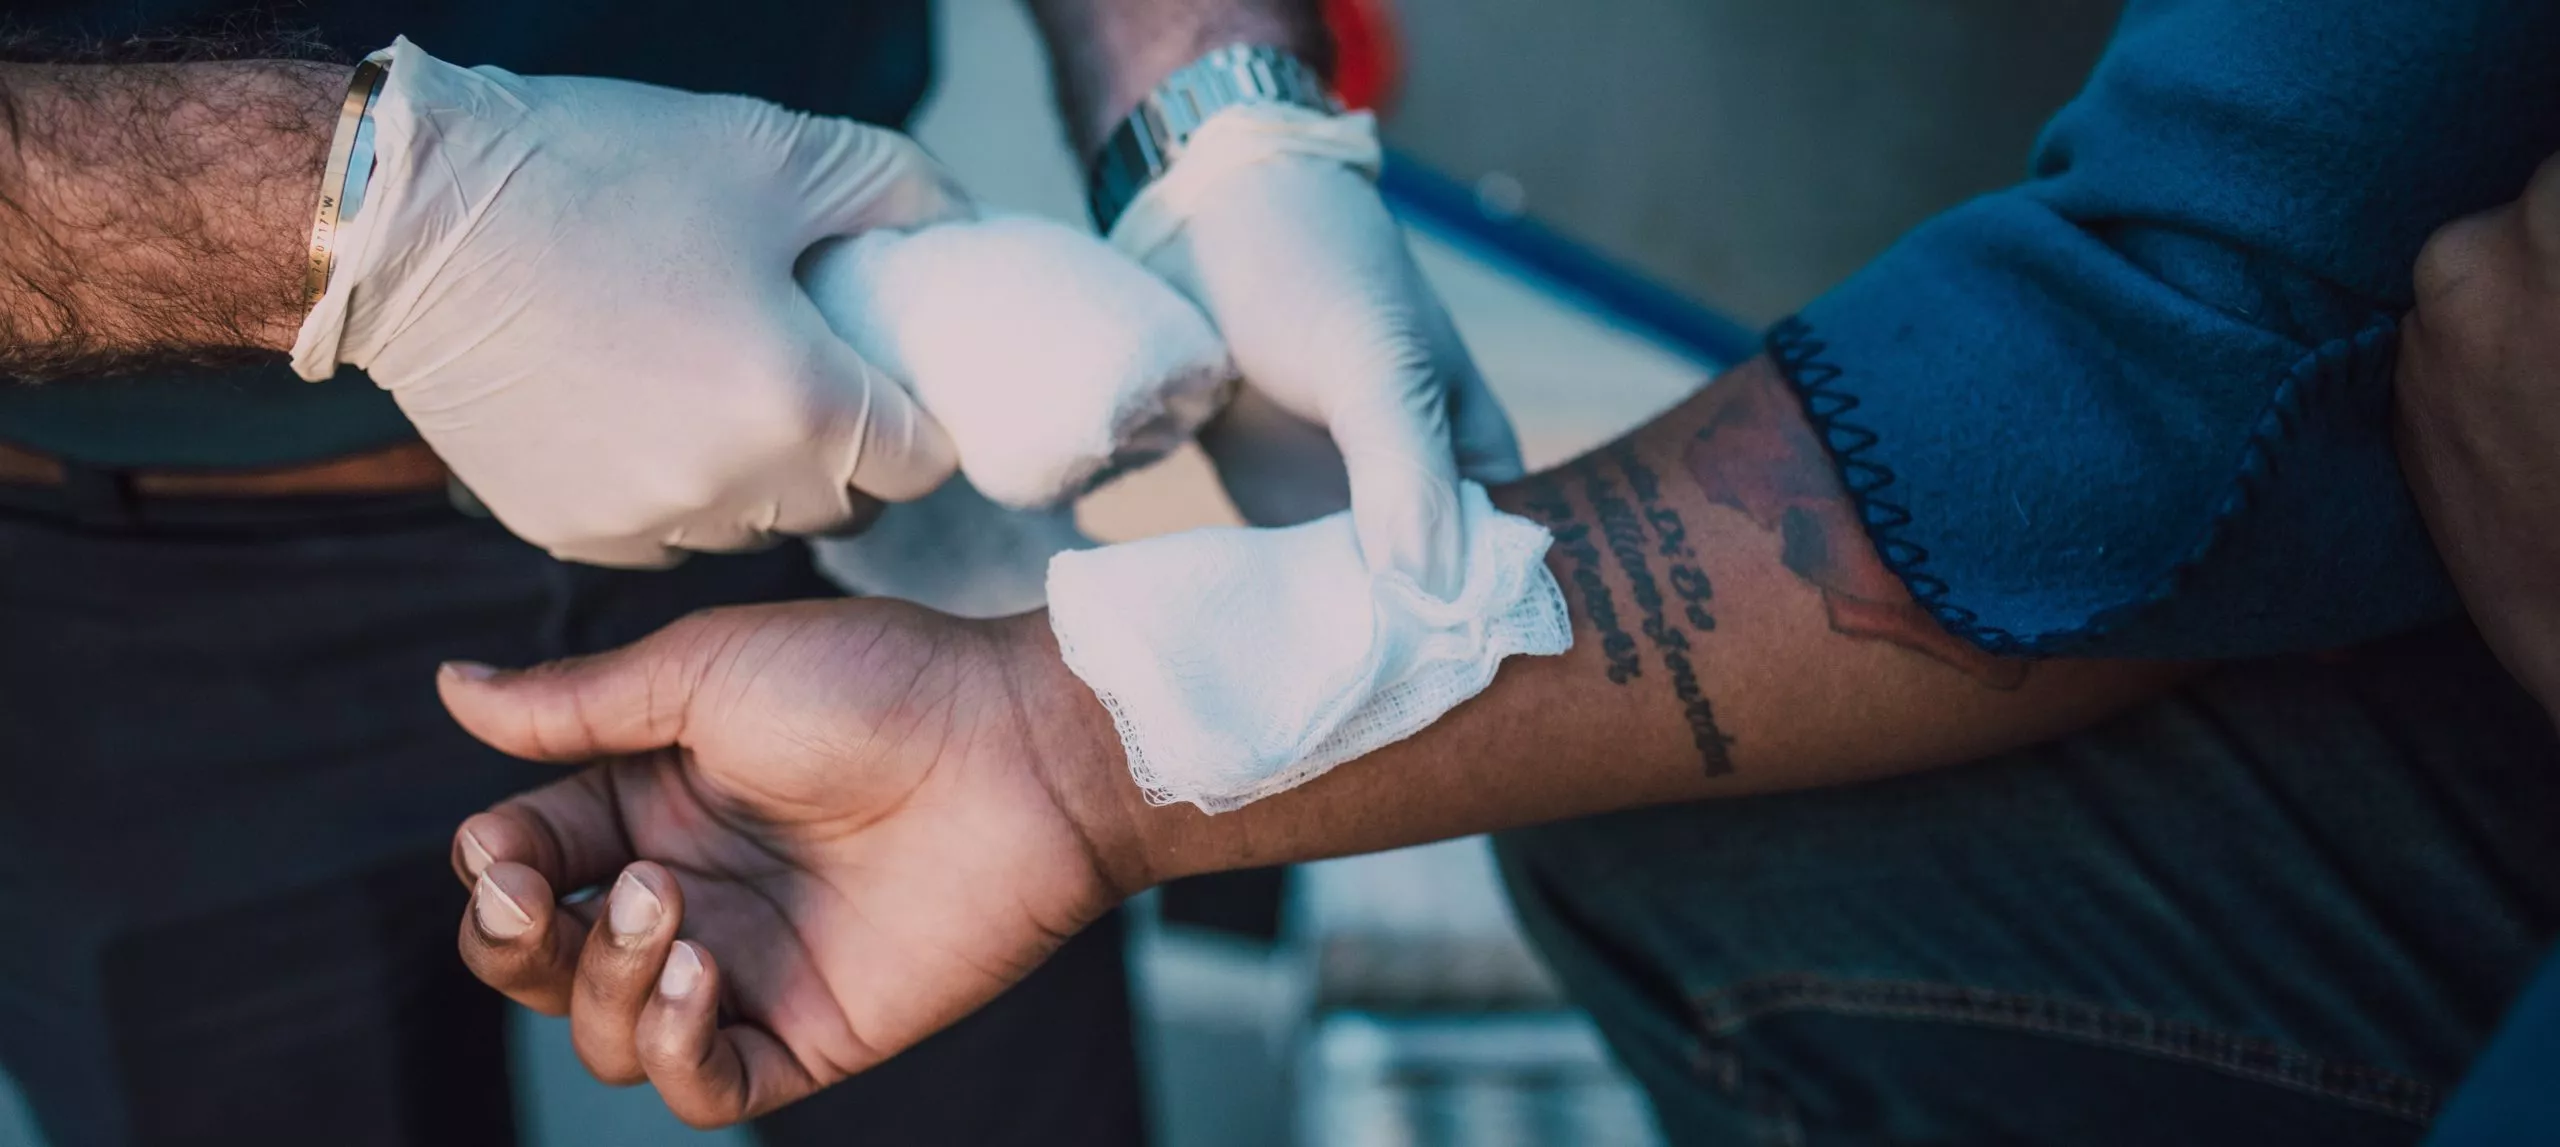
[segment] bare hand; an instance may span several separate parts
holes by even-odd
[[[469,819],[456,835],[455,865],[476,890],[458,944],[477,976],[530,1008],[570,1016],[576,1050],[596,1076],[616,1084],[650,1081],[685,1122],[706,1127],[755,1117],[877,1063],[973,1010],[1016,981],[1125,895],[1037,763],[1076,736],[1116,751],[1105,716],[1058,663],[1040,615],[989,624],[964,623],[896,602],[850,601],[725,610],[695,616],[620,651],[509,674],[449,665],[438,681],[447,705],[468,730],[503,750],[532,759],[602,763]],[[563,906],[558,896],[609,882],[605,898]]]
[[[2401,460],[2433,536],[2475,620],[2507,665],[2551,709],[2560,713],[2560,156],[2545,163],[2519,201],[2448,225],[2431,239],[2417,265],[2416,307],[2406,320],[2397,375]]]

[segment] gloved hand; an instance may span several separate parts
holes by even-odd
[[[1521,475],[1516,440],[1371,182],[1381,157],[1373,122],[1366,114],[1329,116],[1299,108],[1256,105],[1223,111],[1193,135],[1179,159],[1137,198],[1115,226],[1111,239],[1191,296],[1215,320],[1248,387],[1222,428],[1204,437],[1239,507],[1258,522],[1309,516],[1276,505],[1307,460],[1290,442],[1293,418],[1323,427],[1343,459],[1362,556],[1373,573],[1401,571],[1438,597],[1455,592],[1463,559],[1457,477],[1500,483]]]
[[[734,96],[706,96],[608,79],[533,77],[444,63],[402,38],[375,108],[376,165],[357,218],[340,233],[332,283],[299,334],[293,364],[306,379],[326,379],[344,362],[371,372],[463,482],[514,532],[562,557],[608,565],[668,565],[684,550],[735,550],[781,535],[825,531],[875,507],[855,494],[900,501],[928,493],[954,470],[955,456],[939,426],[896,384],[835,337],[793,277],[794,261],[823,238],[968,215],[970,205],[917,146],[895,133]]]

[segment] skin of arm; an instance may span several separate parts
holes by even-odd
[[[100,375],[165,363],[230,364],[289,349],[305,312],[302,275],[313,205],[350,70],[343,65],[281,60],[163,64],[0,63],[0,313],[0,376],[37,379]]]
[[[2415,268],[2416,306],[2405,320],[2395,380],[2402,465],[2439,550],[2480,632],[2510,670],[2560,722],[2560,156],[2545,162],[2519,200],[2445,226],[2430,239]]]
[[[679,1117],[702,1126],[746,1119],[876,1063],[984,1003],[1126,895],[1185,873],[1333,856],[1642,805],[1836,784],[1960,761],[2071,731],[2174,682],[2179,668],[2128,662],[1998,663],[1945,638],[1878,562],[1794,397],[1765,362],[1753,362],[1621,442],[1497,493],[1499,504],[1545,523],[1558,539],[1547,559],[1570,604],[1576,644],[1565,656],[1506,660],[1489,688],[1419,734],[1289,791],[1218,817],[1144,802],[1105,710],[1060,661],[1044,613],[973,624],[887,601],[820,602],[708,612],[614,653],[515,672],[449,665],[438,684],[455,718],[490,744],[525,758],[603,763],[470,819],[456,836],[455,870],[475,891],[458,943],[476,975],[531,1008],[569,1016],[581,1057],[601,1079],[652,1083]],[[560,894],[610,883],[607,898],[563,906]]]
[[[1490,688],[1417,736],[1293,790],[1218,817],[1137,801],[1108,719],[1087,695],[1049,686],[1025,692],[1055,699],[1032,725],[1070,737],[1041,755],[1058,791],[1093,826],[1097,852],[1135,888],[1200,871],[1323,858],[1644,805],[1839,784],[1978,757],[2076,729],[2177,679],[2176,667],[2104,660],[2030,663],[1993,658],[1939,629],[1877,557],[1795,397],[1766,361],[1755,359],[1629,437],[1495,494],[1496,505],[1545,524],[1557,538],[1547,560],[1570,604],[1576,643],[1564,656],[1508,660]],[[1026,645],[1047,639],[1044,624],[1015,637]]]
[[[1072,147],[1079,157],[1089,157],[1147,93],[1176,70],[1214,48],[1239,42],[1286,48],[1323,72],[1330,71],[1331,43],[1314,0],[1026,0],[1049,48],[1058,102]]]

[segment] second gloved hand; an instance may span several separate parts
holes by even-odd
[[[1521,475],[1516,440],[1371,181],[1381,154],[1367,114],[1332,116],[1281,106],[1245,106],[1222,112],[1192,136],[1179,159],[1134,202],[1115,227],[1111,239],[1191,296],[1215,321],[1248,387],[1226,424],[1205,438],[1240,507],[1258,521],[1306,517],[1338,506],[1280,508],[1275,486],[1305,479],[1281,471],[1305,466],[1305,452],[1289,445],[1308,422],[1322,428],[1342,457],[1362,555],[1373,573],[1402,572],[1435,596],[1455,592],[1464,553],[1456,479],[1506,482]]]
[[[916,145],[895,133],[734,96],[705,96],[615,80],[533,76],[448,64],[401,39],[374,111],[377,162],[358,216],[339,233],[337,270],[294,347],[295,369],[317,381],[352,363],[386,388],[453,472],[514,532],[564,558],[614,565],[666,565],[688,550],[729,550],[838,527],[884,501],[917,498],[944,481],[957,461],[941,430],[897,384],[836,338],[793,276],[795,262],[820,239],[967,215],[969,206]]]

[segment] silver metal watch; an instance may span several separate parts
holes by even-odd
[[[1285,104],[1331,113],[1340,109],[1319,75],[1301,59],[1282,49],[1260,45],[1232,45],[1215,49],[1173,73],[1141,102],[1106,141],[1092,169],[1088,188],[1089,208],[1100,231],[1106,235],[1137,195],[1172,165],[1194,132],[1222,109],[1249,104]]]

